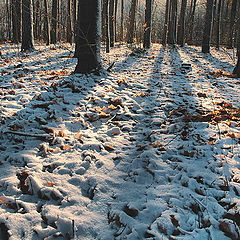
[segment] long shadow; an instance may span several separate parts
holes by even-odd
[[[161,239],[166,232],[159,225],[161,221],[168,221],[166,216],[161,219],[162,214],[174,214],[174,210],[183,216],[189,212],[184,210],[184,204],[189,206],[194,205],[195,199],[189,199],[188,193],[197,198],[203,198],[192,188],[186,189],[187,186],[181,181],[181,176],[186,175],[188,181],[195,181],[193,177],[203,173],[192,169],[197,160],[204,170],[208,163],[204,160],[204,156],[195,157],[191,155],[194,148],[193,143],[196,136],[195,123],[188,122],[188,115],[196,113],[196,108],[199,108],[199,104],[195,98],[195,93],[188,77],[187,73],[182,73],[181,69],[182,59],[177,49],[167,49],[162,47],[159,51],[159,55],[155,59],[154,67],[152,67],[150,76],[145,75],[145,78],[141,78],[143,83],[149,87],[142,96],[133,98],[138,104],[138,108],[131,110],[134,115],[132,116],[136,122],[130,134],[131,146],[124,154],[124,160],[119,164],[125,174],[123,178],[126,182],[118,183],[116,191],[116,200],[112,200],[110,212],[110,223],[114,222],[123,227],[123,230],[119,233],[118,237],[153,238]],[[181,211],[179,211],[173,206],[176,204],[180,205],[181,200]],[[202,134],[208,135],[208,129],[201,129]],[[129,222],[129,217],[133,217],[132,222]],[[169,65],[163,69],[164,64]],[[141,230],[137,227],[141,225]],[[182,195],[186,192],[186,196]]]

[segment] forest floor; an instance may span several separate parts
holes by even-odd
[[[212,50],[212,54],[202,54],[200,48],[187,46],[183,48],[170,49],[156,44],[147,52],[133,51],[124,45],[118,45],[108,54],[102,53],[104,68],[115,62],[111,73],[105,73],[101,76],[72,74],[77,61],[71,58],[68,45],[57,46],[55,50],[36,45],[36,51],[28,53],[19,53],[15,45],[2,45],[0,64],[0,239],[101,239],[106,240],[119,239],[208,239],[215,240],[240,239],[240,79],[230,78],[234,63],[228,50]]]

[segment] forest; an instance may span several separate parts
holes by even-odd
[[[51,240],[55,239],[108,240],[193,240],[240,240],[240,0],[1,0],[0,5],[0,240]]]

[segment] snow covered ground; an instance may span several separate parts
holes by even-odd
[[[50,49],[43,46],[36,46],[37,51],[21,54],[14,45],[2,45],[0,64],[0,239],[101,239],[105,240],[136,239],[218,239],[240,239],[240,94],[240,79],[231,78],[228,73],[232,71],[234,63],[228,50],[212,51],[212,55],[203,55],[199,48],[187,46],[183,48],[171,49],[156,44],[146,53],[131,50],[123,45],[119,45],[108,54],[102,53],[105,69],[113,62],[115,63],[111,73],[106,73],[101,76],[87,75],[71,75],[77,61],[69,57],[68,45],[59,46],[55,49]]]

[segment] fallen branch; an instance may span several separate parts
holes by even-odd
[[[42,140],[46,140],[46,139],[48,140],[53,138],[51,135],[47,134],[31,134],[22,132],[10,131],[6,131],[2,133],[7,134],[11,134],[21,136],[30,137],[34,137]]]

